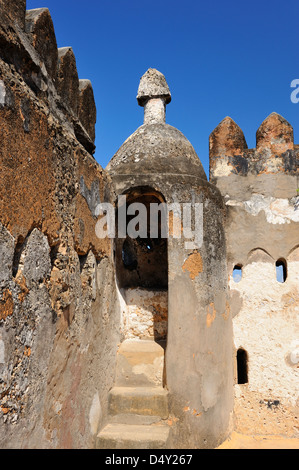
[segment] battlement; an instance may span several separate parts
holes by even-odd
[[[41,100],[48,106],[53,116],[70,129],[81,144],[92,155],[96,149],[94,143],[95,137],[96,109],[92,86],[90,80],[79,80],[75,56],[71,47],[57,48],[55,32],[50,12],[47,8],[40,8],[26,11],[26,0],[20,0],[0,0],[0,41],[1,59],[12,69],[19,74],[26,84],[35,94]],[[6,96],[10,96],[10,84],[3,78],[2,88]]]
[[[210,180],[215,183],[221,178],[231,175],[248,176],[246,175],[279,174],[298,175],[299,146],[294,144],[293,129],[291,125],[281,116],[273,111],[261,124],[256,133],[256,148],[250,149],[249,150],[243,132],[237,124],[229,117],[224,118],[211,134],[209,139],[210,161]]]

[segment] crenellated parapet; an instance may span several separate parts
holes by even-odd
[[[0,0],[0,49],[1,59],[18,73],[39,99],[43,101],[50,109],[52,115],[67,126],[74,134],[77,139],[89,153],[93,154],[95,149],[95,138],[96,109],[92,87],[90,80],[79,80],[75,56],[71,47],[57,48],[57,44],[54,27],[50,13],[47,8],[40,8],[26,11],[26,0],[13,0],[9,2],[5,0]],[[6,94],[10,95],[9,86],[3,79],[3,85],[6,90]]]
[[[240,176],[285,174],[294,176],[298,171],[298,163],[299,155],[298,146],[294,146],[293,128],[283,117],[274,112],[265,119],[256,132],[256,148],[248,149],[247,143],[243,133],[239,126],[229,117],[224,118],[221,122],[210,135],[209,143],[210,155],[210,180],[215,183],[224,177],[232,175]]]

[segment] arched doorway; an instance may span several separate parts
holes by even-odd
[[[118,235],[115,241],[115,261],[118,286],[126,303],[126,308],[123,316],[125,336],[129,339],[153,339],[162,345],[166,344],[167,330],[168,298],[168,265],[167,242],[167,219],[165,209],[165,200],[162,194],[149,187],[136,187],[123,194],[119,201],[116,220],[116,231]]]

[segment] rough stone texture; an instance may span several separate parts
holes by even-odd
[[[271,113],[263,122],[257,131],[256,136],[256,147],[258,152],[264,150],[278,155],[288,150],[292,150],[294,147],[293,128],[283,117],[276,113]]]
[[[140,106],[144,106],[148,99],[155,98],[163,98],[166,104],[171,101],[171,94],[165,78],[163,74],[156,69],[150,68],[145,73],[142,77],[141,77],[137,95],[137,100]]]
[[[210,162],[210,167],[213,168],[216,164],[220,167],[219,156],[233,157],[238,155],[242,155],[245,149],[247,149],[247,144],[243,133],[239,126],[229,117],[227,117],[221,121],[221,122],[211,134],[209,140]]]
[[[13,308],[9,315],[1,317],[1,335],[5,350],[5,361],[0,365],[1,371],[0,381],[1,387],[1,439],[2,447],[33,446],[38,434],[43,432],[39,412],[44,406],[45,391],[47,380],[47,373],[54,334],[49,294],[46,286],[50,270],[50,251],[47,239],[42,233],[35,229],[28,238],[17,267],[15,278],[12,269],[7,284],[13,300]],[[3,298],[5,295],[5,288],[1,290]],[[14,257],[12,251],[11,256],[11,264]]]
[[[50,78],[55,81],[57,76],[57,68],[58,54],[56,38],[53,24],[48,8],[39,8],[41,9],[27,10],[26,13],[26,20],[25,31],[31,35],[32,45],[43,61]]]
[[[21,85],[16,78],[2,62],[0,66],[2,75],[7,81],[11,78],[10,85],[4,85],[12,100],[1,109],[1,125],[0,138],[2,143],[0,151],[1,166],[2,170],[0,175],[1,187],[1,218],[2,222],[16,239],[20,236],[24,240],[30,230],[35,226],[39,224],[52,240],[57,239],[57,232],[59,228],[59,222],[55,216],[55,204],[54,200],[55,188],[54,170],[55,166],[53,144],[49,139],[51,125],[34,96]]]
[[[76,61],[73,51],[71,47],[64,47],[58,49],[58,60],[57,85],[58,93],[62,96],[65,103],[69,106],[76,116],[78,115],[79,103],[79,80],[77,72]]]
[[[40,232],[36,229],[34,229],[25,242],[18,256],[19,260],[16,276],[25,276],[27,284],[29,288],[37,283],[42,281],[45,278],[49,277],[51,270],[50,249],[47,238]]]
[[[282,174],[289,175],[296,175],[298,171],[298,147],[294,146],[292,126],[282,117],[276,113],[272,113],[261,125],[256,134],[257,145],[255,149],[248,149],[243,132],[231,118],[225,118],[216,128],[211,134],[209,139],[210,153],[210,181],[218,186],[223,195],[222,182],[228,187],[228,179],[222,179],[230,177],[230,183],[239,191],[242,180],[242,185],[250,179],[244,181],[244,176],[249,177],[253,175],[255,184],[260,180],[255,176],[270,175],[273,182],[277,173],[281,179]]]
[[[28,13],[26,25],[30,32],[25,33],[24,28],[20,28],[16,19],[18,10],[14,2],[1,2],[1,8],[0,37],[1,67],[11,68],[10,72],[14,77],[13,81],[11,76],[8,83],[3,79],[8,76],[6,71],[1,70],[2,83],[0,87],[1,101],[2,105],[4,92],[7,106],[14,107],[12,88],[17,89],[19,84],[21,89],[24,82],[34,94],[40,108],[44,103],[50,111],[52,118],[56,119],[73,133],[82,145],[92,154],[95,148],[94,144],[78,118],[79,85],[75,59],[69,48],[65,48],[67,52],[66,57],[67,70],[65,70],[61,60],[60,65],[59,81],[53,79],[55,78],[58,64],[54,65],[59,52],[55,48],[55,34],[51,18],[47,9],[34,10]],[[25,19],[25,2],[18,2],[18,8],[24,8],[23,14]],[[18,84],[15,80],[18,73],[22,82]],[[15,10],[16,16],[10,17]],[[72,100],[69,96],[71,90]],[[62,80],[65,74],[65,81]]]
[[[206,179],[205,173],[201,163],[194,149],[191,144],[181,132],[172,126],[166,124],[156,123],[157,124],[145,125],[138,128],[124,143],[106,167],[106,170],[113,176],[118,174],[130,176],[136,174],[147,174],[158,175],[169,174],[198,176],[199,178]]]
[[[123,314],[123,333],[126,339],[142,339],[149,338],[154,339],[157,341],[166,339],[167,333],[168,299],[167,291],[159,291],[137,288],[125,289],[123,295],[125,303]]]
[[[96,108],[95,104],[93,91],[91,83],[89,80],[85,80],[79,79],[79,108],[78,112],[79,118],[82,124],[93,142],[95,141],[95,135],[96,113]]]
[[[14,238],[10,234],[8,230],[0,223],[0,256],[1,262],[0,281],[0,285],[5,285],[5,282],[9,281],[12,275],[13,260],[15,243]]]
[[[38,50],[41,44],[28,41],[36,33],[40,42],[43,16],[48,27],[50,20],[48,13],[44,11],[34,17],[37,22],[28,36],[4,14],[0,19],[0,80],[0,184],[0,254],[1,258],[0,281],[0,342],[1,346],[0,377],[0,440],[2,448],[94,448],[97,433],[108,412],[108,392],[113,384],[117,348],[120,332],[111,245],[111,240],[97,238],[95,231],[97,220],[92,201],[114,201],[109,178],[91,156],[91,141],[80,122],[65,106],[44,64],[43,50]]]
[[[165,101],[162,99],[158,98],[156,99],[150,99],[144,106],[145,109],[144,114],[144,124],[164,123],[165,121],[166,110]]]
[[[172,441],[180,448],[207,448],[214,447],[224,438],[228,429],[233,404],[230,390],[232,379],[230,361],[231,353],[231,316],[226,289],[226,270],[224,233],[222,229],[222,202],[214,188],[201,184],[197,181],[195,186],[184,186],[184,190],[194,194],[195,200],[203,202],[204,239],[200,250],[186,250],[182,241],[172,238],[169,242],[169,294],[168,317],[168,339],[166,353],[166,371],[167,383],[171,394],[170,405],[174,416],[180,420],[173,425]],[[188,263],[190,257],[195,258]],[[181,265],[181,271],[176,268]],[[180,201],[184,196],[180,194]]]
[[[1,16],[4,15],[8,14],[11,22],[16,23],[22,28],[24,29],[25,25],[26,0],[1,0],[0,3],[0,8]]]

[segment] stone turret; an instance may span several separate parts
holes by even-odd
[[[155,69],[149,68],[141,78],[138,90],[137,99],[138,104],[144,108],[144,122],[124,143],[108,164],[107,169],[115,178],[121,179],[123,175],[150,175],[151,182],[158,175],[168,174],[179,175],[192,175],[207,180],[206,175],[202,165],[193,147],[186,137],[178,129],[165,123],[165,112],[166,106],[171,100],[171,94],[164,75]]]
[[[165,386],[169,392],[169,409],[177,424],[172,431],[168,446],[212,447],[226,437],[232,405],[231,322],[227,301],[226,261],[223,225],[223,201],[217,188],[208,182],[202,165],[191,143],[179,130],[165,122],[166,105],[171,101],[171,94],[164,76],[161,72],[151,68],[141,77],[137,97],[138,104],[144,108],[144,122],[123,144],[106,167],[111,177],[116,196],[126,196],[128,204],[137,202],[148,208],[153,204],[166,203],[168,208],[174,205],[184,211],[187,206],[192,208],[192,223],[196,225],[195,208],[201,207],[203,212],[203,237],[201,243],[193,243],[196,229],[190,239],[176,208],[171,211],[169,223],[169,237],[154,238],[141,236],[137,239],[117,237],[114,246],[116,269],[116,276],[123,307],[121,318],[125,319],[123,330],[125,339],[127,334],[127,325],[134,324],[134,333],[139,329],[142,333],[146,328],[143,322],[146,299],[161,299],[161,293],[154,290],[163,288],[163,303],[154,315],[153,322],[158,330],[163,318],[163,337],[167,344],[165,355]]]

